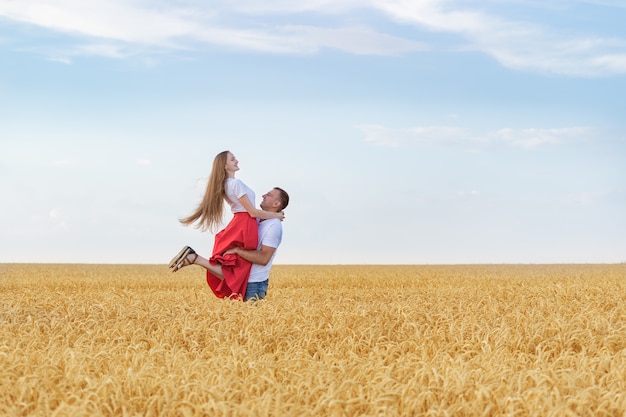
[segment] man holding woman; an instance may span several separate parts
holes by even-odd
[[[217,297],[222,298],[226,297],[238,299],[263,298],[267,291],[267,283],[271,266],[276,250],[282,239],[282,226],[281,222],[284,218],[283,210],[289,202],[289,195],[283,190],[277,187],[264,194],[260,210],[254,207],[255,193],[241,181],[235,178],[235,172],[239,170],[237,158],[230,152],[225,150],[215,157],[212,170],[204,197],[195,212],[180,220],[185,226],[197,222],[197,228],[215,230],[222,222],[224,200],[229,204],[234,215],[233,218],[225,228],[216,234],[212,257],[208,259],[199,256],[192,248],[185,246],[172,260],[169,265],[174,272],[183,267],[194,264],[201,266],[207,270],[207,282]]]

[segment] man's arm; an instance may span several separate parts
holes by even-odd
[[[238,255],[245,260],[254,264],[267,265],[271,259],[276,249],[276,248],[268,246],[262,245],[260,250],[245,250],[238,247],[228,250],[225,254],[233,253]]]

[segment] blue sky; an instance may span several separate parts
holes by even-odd
[[[206,254],[211,252],[213,235],[177,223],[198,203],[215,154],[228,148],[240,159],[240,178],[261,195],[274,186],[284,187],[292,196],[284,224],[284,239],[275,263],[289,264],[626,263],[626,28],[626,2],[614,0],[508,0],[249,1],[139,0],[0,0],[0,262],[165,263],[186,243]]]

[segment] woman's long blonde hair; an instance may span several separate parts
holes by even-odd
[[[209,230],[214,231],[222,224],[225,193],[225,183],[227,176],[225,168],[229,151],[227,150],[218,154],[214,159],[212,169],[203,199],[194,212],[190,215],[179,220],[182,224],[187,226],[197,221],[198,223],[196,227],[204,231]]]

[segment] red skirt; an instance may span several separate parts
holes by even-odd
[[[246,290],[251,267],[251,263],[234,254],[223,255],[227,250],[237,247],[247,250],[256,250],[258,243],[258,228],[257,221],[246,212],[236,213],[233,218],[224,229],[216,234],[212,256],[209,260],[212,265],[221,264],[224,277],[223,280],[207,271],[207,283],[218,298],[228,297],[243,300]]]

